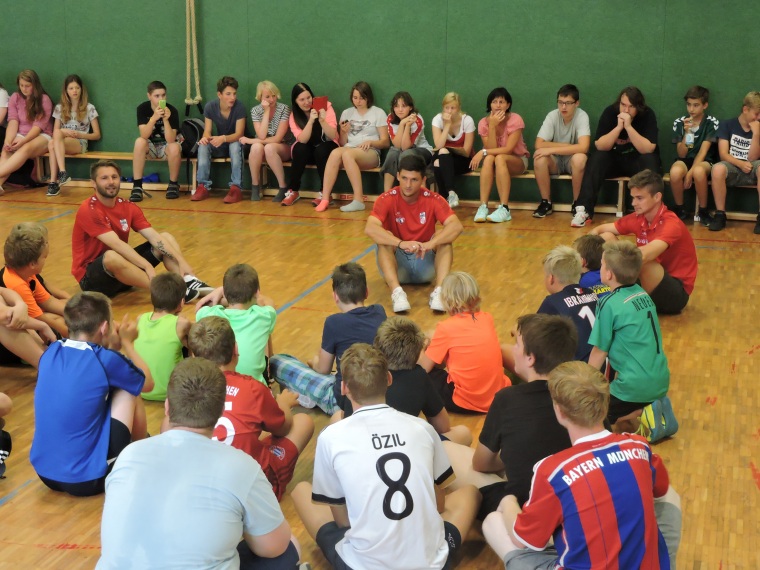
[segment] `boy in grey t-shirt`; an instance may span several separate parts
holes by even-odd
[[[237,98],[238,81],[233,77],[224,76],[217,83],[217,99],[206,103],[204,110],[205,126],[203,136],[198,143],[198,160],[197,185],[191,198],[192,202],[207,199],[212,182],[210,176],[211,159],[229,155],[231,162],[231,175],[228,192],[223,202],[229,204],[242,201],[242,189],[243,150],[239,140],[245,133],[246,111],[245,106]],[[212,137],[213,127],[216,127],[217,135]]]
[[[532,215],[537,218],[542,218],[553,212],[550,191],[550,175],[555,174],[572,174],[573,199],[574,203],[579,194],[591,138],[588,114],[579,107],[579,91],[575,85],[567,84],[561,87],[557,94],[557,109],[548,113],[537,135],[534,156],[534,171],[542,201]]]

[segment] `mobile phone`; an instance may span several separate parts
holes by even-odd
[[[160,99],[158,102],[159,108],[164,109],[166,108],[166,100],[164,99]]]
[[[327,110],[328,102],[328,96],[319,96],[314,98],[312,104],[312,108],[317,111],[323,110]]]

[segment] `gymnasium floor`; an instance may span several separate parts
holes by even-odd
[[[760,236],[753,236],[751,223],[730,222],[728,230],[715,234],[698,225],[691,230],[698,249],[700,273],[692,300],[683,315],[661,318],[665,349],[672,372],[670,396],[681,426],[677,435],[654,449],[663,457],[683,502],[684,524],[678,567],[691,570],[760,569],[760,513],[760,423],[756,411],[760,405],[755,371],[760,368],[760,328],[757,323],[760,300]],[[336,310],[332,301],[329,277],[333,266],[351,260],[361,263],[368,273],[369,303],[382,303],[390,315],[390,297],[375,264],[373,247],[363,233],[367,212],[343,214],[333,207],[322,215],[315,214],[306,199],[287,209],[268,201],[223,205],[221,192],[204,202],[190,202],[187,197],[167,202],[160,192],[141,206],[156,229],[173,233],[200,277],[217,286],[227,266],[239,262],[251,263],[259,272],[263,292],[275,299],[279,312],[273,349],[309,359],[319,348],[323,319]],[[15,443],[5,479],[0,481],[0,568],[93,568],[99,554],[100,516],[103,498],[75,499],[49,491],[38,479],[27,460],[33,432],[33,393],[36,373],[30,367],[0,368],[0,390],[13,398],[15,406],[6,423]],[[457,210],[466,229],[455,245],[455,268],[475,274],[481,287],[484,309],[494,315],[501,340],[506,341],[518,315],[536,310],[544,296],[541,258],[554,245],[571,242],[584,231],[569,227],[569,214],[559,212],[543,220],[532,219],[530,211],[514,211],[512,223],[473,225],[471,208]],[[15,221],[44,222],[50,231],[51,252],[42,275],[73,293],[79,289],[70,274],[70,237],[76,209],[92,190],[67,185],[58,199],[45,198],[45,190],[8,191],[0,200],[0,235],[3,239]],[[499,568],[499,562],[475,531],[464,547],[459,568]],[[287,495],[281,505],[303,547],[304,558],[317,570],[328,566],[304,531]],[[427,306],[428,286],[407,288],[413,308],[410,315],[428,332],[444,317],[434,315]],[[128,313],[132,318],[151,308],[148,292],[134,291],[117,297],[113,306],[116,320]],[[300,461],[293,481],[310,480],[315,441],[310,442]],[[164,407],[159,404],[147,403],[150,433],[157,433]],[[478,435],[483,419],[454,416],[454,423],[466,423]],[[326,422],[325,416],[314,412],[318,432]],[[194,308],[186,307],[183,314],[192,318]],[[613,219],[599,215],[597,223]]]

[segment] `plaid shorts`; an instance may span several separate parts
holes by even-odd
[[[307,365],[289,354],[276,354],[269,359],[270,374],[275,380],[293,392],[305,395],[314,400],[323,411],[331,415],[339,409],[337,405],[333,391],[333,386],[336,380],[334,375],[324,375],[317,372]]]

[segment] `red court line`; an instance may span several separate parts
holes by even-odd
[[[0,540],[1,543],[10,545],[27,547],[31,546],[36,548],[52,550],[101,550],[101,545],[85,545],[65,543],[57,544],[30,544],[15,542],[4,540]]]
[[[366,223],[366,218],[326,217],[299,215],[280,216],[279,214],[258,212],[228,211],[170,208],[146,207],[141,205],[140,208],[145,211],[158,211],[213,214],[279,218],[292,219],[325,220],[343,222]],[[692,237],[695,242],[753,245],[760,245],[760,240],[738,240]],[[57,200],[53,201],[5,199],[2,202],[8,202],[30,204],[42,204],[46,205],[55,204],[78,206],[83,202],[71,202]],[[567,233],[567,230],[546,228],[525,227],[509,225],[508,229],[525,233],[538,233],[542,232],[553,233]],[[475,228],[483,224],[463,224],[463,228],[467,230]],[[572,228],[568,227],[570,231],[582,228]],[[145,204],[144,200],[141,204]]]

